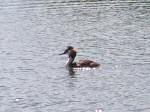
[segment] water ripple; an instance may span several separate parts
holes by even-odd
[[[33,1],[17,2],[19,1],[13,2],[6,2],[8,3],[2,2],[0,6],[1,10],[3,8],[18,8],[22,9],[23,7],[23,9],[28,8],[36,8],[40,7],[42,8],[47,7],[51,9],[64,8],[69,8],[79,6],[86,9],[87,8],[91,8],[102,7],[100,6],[104,7],[109,6],[107,7],[118,8],[125,8],[130,6],[141,7],[149,8],[150,4],[150,2],[142,1],[144,2],[140,1],[106,1],[108,2],[104,1],[96,1],[98,0],[92,1],[87,1],[89,0],[81,1],[62,1],[58,2],[52,1],[45,1],[41,0],[35,1],[31,0]]]
[[[150,70],[150,35],[149,31],[150,27],[150,2],[145,0],[119,1],[89,0],[56,0],[58,1],[50,0],[4,0],[0,2],[0,21],[1,25],[0,30],[0,102],[0,111],[3,112],[35,112],[58,112],[56,111],[65,112],[79,111],[88,112],[94,112],[96,108],[100,108],[105,112],[116,112],[141,111],[141,112],[149,110],[150,98],[150,80],[149,76]],[[67,71],[65,68],[65,62],[68,58],[66,55],[62,56],[58,55],[69,45],[75,46],[78,52],[76,60],[85,59],[89,59],[94,60],[101,64],[100,69],[88,70],[90,69],[82,70]]]

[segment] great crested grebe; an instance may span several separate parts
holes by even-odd
[[[97,67],[101,64],[99,64],[93,61],[89,60],[79,60],[79,62],[73,62],[76,56],[77,52],[72,46],[68,46],[66,50],[62,53],[59,55],[68,54],[69,58],[67,64],[68,67],[78,68],[85,67],[89,67],[92,68]]]

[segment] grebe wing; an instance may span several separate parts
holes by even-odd
[[[88,60],[79,60],[80,61],[77,63],[83,64],[81,63],[89,64],[87,63],[92,63],[94,61]]]
[[[79,60],[77,64],[78,66],[85,67],[95,67],[99,66],[99,64],[93,61],[89,60]]]
[[[79,60],[77,64],[78,66],[85,67],[90,66],[90,64],[94,61],[88,60]]]

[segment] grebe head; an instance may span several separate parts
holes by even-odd
[[[75,49],[73,48],[75,47],[69,46],[68,46],[64,52],[59,55],[68,54],[68,57],[67,66],[72,67],[74,65],[73,62],[76,56],[76,52],[77,53]]]
[[[70,50],[75,49],[71,46],[68,46],[64,52],[59,55],[62,55],[68,53]]]

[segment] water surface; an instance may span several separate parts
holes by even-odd
[[[95,112],[96,109],[100,109],[104,112],[150,112],[150,78],[149,76],[150,70],[150,2],[145,0],[131,1],[106,1],[88,0],[83,1],[57,0],[58,1],[50,0],[1,0],[0,5],[0,77],[0,112]],[[64,50],[69,44],[76,47],[78,51],[78,55],[76,60],[88,58],[96,61],[100,63],[101,67],[95,70],[77,71],[74,74],[65,69],[65,63],[67,59],[67,56],[59,56],[58,54]]]

